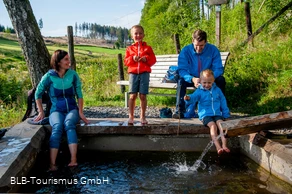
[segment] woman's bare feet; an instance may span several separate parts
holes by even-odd
[[[217,149],[218,156],[219,155],[223,154],[224,151],[221,147],[218,151]]]
[[[228,147],[223,147],[224,152],[229,153],[230,153],[230,151]]]
[[[78,166],[78,163],[77,162],[73,162],[71,161],[68,165],[68,167],[73,167]]]
[[[50,164],[49,172],[50,171],[57,171],[58,169],[58,167],[56,165],[52,164]]]

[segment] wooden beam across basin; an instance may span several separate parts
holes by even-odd
[[[238,119],[230,120],[225,121],[220,124],[223,130],[227,131],[226,137],[232,137],[236,136],[249,134],[257,132],[264,130],[274,130],[284,128],[291,128],[292,126],[292,111],[282,111],[284,112],[280,112],[262,115],[249,117],[242,118]]]

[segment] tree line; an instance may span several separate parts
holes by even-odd
[[[0,24],[0,32],[11,33],[15,34],[15,30],[14,29],[10,27],[6,27]]]
[[[108,42],[110,43],[117,42],[123,47],[125,47],[131,40],[129,34],[129,29],[120,27],[109,26],[96,24],[97,23],[89,23],[85,22],[78,24],[76,21],[75,26],[75,36],[79,36],[94,39],[102,39],[110,41]]]
[[[79,36],[87,38],[96,39],[101,39],[106,40],[110,43],[114,43],[119,47],[126,47],[129,42],[131,42],[130,34],[129,33],[129,29],[120,27],[109,26],[101,25],[94,23],[90,23],[84,22],[80,24],[79,25],[76,21],[75,26],[75,33],[74,31],[75,36]],[[11,33],[15,33],[14,29],[10,27],[6,27],[0,24],[0,32]],[[43,22],[41,18],[38,22],[38,27],[39,25],[40,31],[43,27]]]

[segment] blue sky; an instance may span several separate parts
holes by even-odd
[[[101,25],[105,25],[130,28],[132,26],[139,23],[141,16],[141,10],[143,9],[145,0],[30,0],[30,1],[37,23],[41,17],[42,18],[43,24],[43,28],[41,31],[43,36],[64,36],[67,32],[67,26],[71,26],[75,27],[75,21],[78,24],[85,22],[92,23],[96,23]],[[6,27],[12,27],[12,24],[5,6],[3,2],[4,1],[0,1],[0,24]]]

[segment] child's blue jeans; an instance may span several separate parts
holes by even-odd
[[[50,139],[50,148],[54,148],[58,149],[61,141],[63,131],[65,131],[67,135],[67,138],[68,144],[77,144],[76,124],[78,123],[80,119],[78,109],[73,109],[75,110],[72,110],[68,113],[58,112],[56,111],[51,113],[49,117],[50,124],[52,127],[52,131]]]

